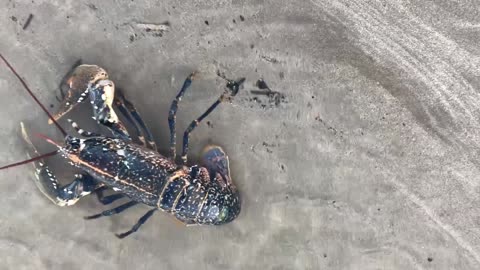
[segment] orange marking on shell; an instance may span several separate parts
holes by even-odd
[[[149,195],[155,196],[156,195],[143,189],[127,181],[120,179],[119,178],[108,173],[82,160],[76,155],[72,154],[68,154],[68,158],[73,162],[79,164],[81,164],[89,168],[103,176],[109,177],[114,179],[119,182],[125,185],[133,187],[142,192]]]
[[[187,182],[186,184],[179,193],[175,199],[175,200],[172,206],[173,211],[175,211],[176,206],[178,203],[180,196],[180,194],[181,196],[183,192],[184,194],[185,189],[191,184]]]
[[[194,220],[196,222],[198,218],[199,215],[203,209],[205,203],[208,197],[209,191],[208,189],[206,193],[206,194],[199,208],[198,212],[195,217]]]
[[[161,193],[159,195],[159,199],[157,205],[159,209],[160,207],[160,203],[164,193],[169,184],[175,180],[184,176],[188,175],[188,174],[184,169],[180,169],[180,170],[175,171],[172,176],[170,176],[162,189]],[[182,179],[185,183],[185,186],[188,186],[189,184],[187,181]]]

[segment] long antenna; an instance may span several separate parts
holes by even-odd
[[[0,170],[6,169],[12,167],[18,166],[32,162],[37,160],[42,159],[46,157],[52,156],[56,154],[57,154],[58,150],[56,150],[33,158],[19,162],[11,164],[1,167],[0,166]]]
[[[9,62],[0,54],[0,57],[20,81],[24,87],[30,95],[43,110],[53,122],[61,132],[65,138],[66,135],[67,137],[67,133],[65,131],[48,111],[45,107],[37,98],[30,89],[25,82],[20,76]]]
[[[30,95],[54,123],[64,136],[67,136],[67,133],[65,131],[58,123],[48,111],[45,107],[37,98],[33,93],[26,83],[19,75],[10,63],[4,58],[2,54],[0,54],[0,57],[8,67],[20,81],[21,83]],[[22,165],[42,159],[57,154],[58,150],[56,150],[30,159],[18,162],[4,166],[0,167],[0,170]]]

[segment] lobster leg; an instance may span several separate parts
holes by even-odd
[[[119,238],[122,239],[135,232],[151,217],[156,210],[159,210],[155,208],[150,210],[140,218],[137,222],[130,230],[123,233],[117,234],[115,235]]]
[[[193,121],[191,123],[184,132],[182,158],[183,164],[186,164],[188,159],[189,139],[190,133],[197,127],[199,123],[209,115],[219,104],[226,101],[230,101],[231,97],[235,96],[238,92],[242,83],[245,81],[245,78],[242,78],[237,81],[229,80],[227,78],[227,89],[200,117]]]
[[[133,126],[135,130],[136,136],[140,141],[142,144],[146,146],[146,143],[143,135],[142,135],[140,130],[137,124],[129,112],[125,105],[120,99],[118,94],[119,92],[117,88],[117,93],[114,98],[114,103],[122,115],[126,118],[130,125],[131,126]]]
[[[103,191],[108,188],[104,186],[104,187],[97,189],[96,192],[97,197],[98,201],[104,205],[108,205],[116,201],[125,197],[125,195],[120,193],[118,193],[106,196],[103,195]]]
[[[61,187],[56,177],[42,159],[33,162],[35,169],[35,184],[44,195],[51,201],[57,205],[62,206],[69,206],[75,204],[80,198],[89,194],[103,185],[96,182],[91,176],[84,174],[77,174],[74,181],[65,186]],[[28,156],[38,156],[39,154],[35,147],[33,145],[28,135],[25,127],[23,123],[21,123],[21,130],[23,139],[26,141],[28,149]]]
[[[109,216],[113,215],[118,214],[131,207],[137,204],[138,204],[138,202],[132,201],[129,202],[112,209],[104,211],[98,214],[93,215],[84,217],[84,219],[95,219],[104,216]]]
[[[176,114],[178,109],[178,105],[189,86],[190,86],[195,75],[195,71],[185,80],[183,85],[180,91],[172,102],[169,112],[168,123],[169,121],[170,137],[170,153],[172,160],[175,160],[176,156]]]
[[[127,100],[122,92],[117,89],[114,100],[116,105],[120,111],[135,128],[137,133],[137,135],[140,140],[145,146],[155,150],[157,149],[156,145],[153,138],[152,134],[133,104]],[[138,127],[139,125],[142,130],[142,134]]]

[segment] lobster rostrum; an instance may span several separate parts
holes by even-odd
[[[191,123],[184,133],[181,164],[175,164],[176,153],[175,118],[179,103],[197,73],[189,75],[171,105],[168,119],[170,131],[170,157],[165,157],[158,153],[152,136],[136,109],[114,85],[103,68],[92,65],[81,65],[76,67],[68,81],[69,90],[58,112],[52,117],[33,94],[26,84],[1,54],[2,59],[49,116],[50,122],[56,124],[65,136],[63,145],[43,135],[38,135],[57,147],[59,152],[73,165],[82,170],[69,185],[61,186],[42,158],[51,154],[40,155],[30,140],[25,125],[21,124],[22,135],[27,143],[31,159],[17,164],[31,162],[35,165],[36,184],[46,197],[59,206],[67,206],[75,204],[79,199],[94,192],[105,206],[119,199],[130,199],[126,203],[112,209],[85,218],[90,219],[117,214],[137,204],[143,204],[152,207],[129,231],[116,235],[123,238],[138,230],[141,225],[159,209],[171,214],[178,220],[187,225],[221,225],[232,221],[239,215],[241,207],[239,193],[231,179],[228,157],[220,146],[211,145],[206,147],[202,155],[202,165],[187,166],[187,160],[190,132],[221,103],[229,100],[236,95],[245,79],[230,80],[219,74],[227,83],[225,91],[202,115]],[[76,105],[89,98],[93,111],[93,118],[110,130],[113,136],[106,136],[83,130],[74,122],[69,119],[73,127],[83,138],[67,135],[56,121]],[[133,127],[140,144],[133,141],[126,127],[119,119],[114,108],[118,110]],[[118,193],[107,196],[102,195],[105,189],[112,189]]]

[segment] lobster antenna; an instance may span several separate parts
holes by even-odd
[[[37,134],[33,134],[37,137],[43,139],[49,143],[59,148],[63,147],[62,146],[50,138],[45,135],[40,133],[35,133]]]
[[[67,133],[65,131],[58,123],[48,111],[45,107],[37,98],[33,93],[26,83],[19,75],[13,67],[5,58],[1,53],[0,57],[8,67],[14,74],[19,80],[24,87],[30,95],[35,101],[42,109],[54,123],[63,135],[63,136],[67,136]],[[22,165],[42,159],[57,154],[58,150],[56,150],[51,152],[29,159],[4,166],[0,167],[0,170]]]
[[[14,74],[20,81],[21,83],[30,95],[42,109],[48,116],[57,127],[63,135],[64,137],[68,135],[65,131],[48,111],[45,107],[37,98],[30,89],[25,82],[20,76],[9,62],[4,58],[2,54],[0,54],[0,57]]]
[[[57,154],[58,150],[56,150],[33,158],[19,162],[11,164],[1,167],[0,166],[0,170],[1,170],[13,167],[18,166],[32,162],[42,159],[46,157],[52,156],[56,154]]]

